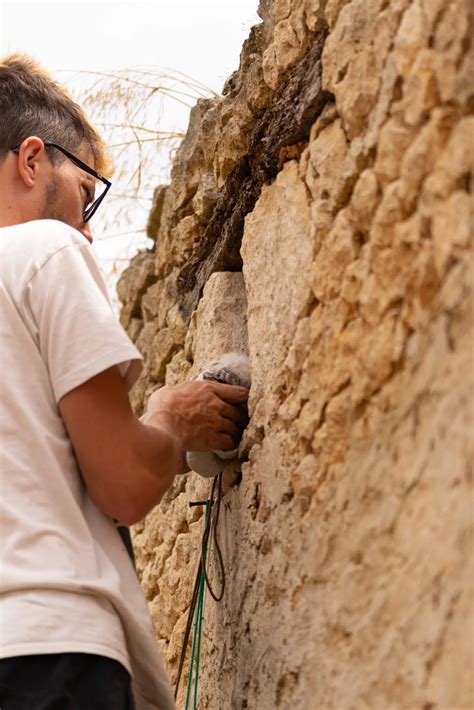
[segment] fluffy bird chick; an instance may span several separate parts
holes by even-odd
[[[249,388],[251,383],[250,370],[250,363],[247,356],[239,353],[225,353],[216,361],[207,364],[196,380],[211,380],[225,384],[236,385]],[[204,477],[214,477],[222,471],[227,462],[236,458],[239,447],[229,450],[191,451],[187,453],[186,457],[189,468]]]

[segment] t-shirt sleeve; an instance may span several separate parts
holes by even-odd
[[[34,323],[38,345],[49,374],[56,403],[70,391],[106,369],[118,365],[129,390],[142,370],[141,355],[127,335],[114,313],[107,294],[107,289],[90,247],[86,244],[71,243],[59,249],[38,269],[25,286],[23,304]]]

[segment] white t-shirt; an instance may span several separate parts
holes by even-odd
[[[117,364],[129,387],[141,370],[141,357],[113,313],[104,283],[89,243],[79,232],[58,221],[39,220],[0,229],[0,361],[1,371],[0,414],[1,437],[0,480],[0,657],[67,652],[93,653],[116,659],[131,672],[137,710],[168,710],[175,707],[170,686],[157,648],[149,610],[130,559],[114,523],[93,504],[87,492],[57,404],[63,395],[107,368]],[[101,444],[98,430],[97,445]]]

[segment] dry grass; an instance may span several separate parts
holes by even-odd
[[[168,182],[172,157],[184,135],[190,109],[199,98],[216,95],[213,91],[198,81],[182,73],[148,67],[131,67],[114,71],[94,71],[68,72],[68,83],[76,100],[83,106],[105,140],[115,169],[111,191],[95,217],[93,226],[97,241],[117,242],[117,251],[109,257],[109,285],[116,281],[117,274],[138,249],[146,246],[145,228],[154,188],[159,184]],[[171,115],[176,117],[175,121],[170,120]]]

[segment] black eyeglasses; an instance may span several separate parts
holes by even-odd
[[[62,153],[77,166],[104,184],[105,188],[99,196],[87,205],[83,212],[83,218],[84,222],[88,222],[95,213],[106,195],[112,184],[112,183],[92,168],[68,151],[59,145],[48,141],[44,141],[45,147],[58,149]],[[18,145],[12,149],[16,154],[19,150],[20,146]]]

